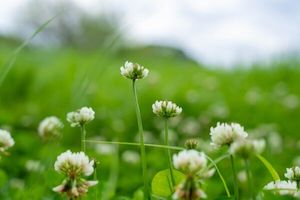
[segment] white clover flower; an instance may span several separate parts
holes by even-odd
[[[89,122],[93,120],[95,116],[95,113],[93,109],[89,107],[83,107],[78,110],[74,112],[71,112],[67,114],[67,121],[70,122],[72,127],[80,126],[84,125]]]
[[[206,168],[207,164],[207,160],[204,153],[203,152],[199,152],[195,150],[182,150],[184,151],[180,151],[177,155],[173,155],[173,164],[175,168],[185,173],[191,174],[195,174],[202,170]]]
[[[92,174],[94,170],[94,160],[89,160],[88,156],[86,156],[84,152],[73,153],[69,150],[58,156],[56,161],[54,165],[55,170],[60,173],[64,174],[69,177],[71,178],[75,178],[81,176],[81,175],[88,176]]]
[[[267,184],[264,188],[264,190],[274,192],[275,194],[286,195],[296,195],[297,193],[297,183],[294,181],[283,181],[277,180],[279,181],[273,181]]]
[[[153,113],[161,117],[168,118],[174,117],[178,115],[182,112],[182,108],[178,106],[174,103],[171,101],[156,101],[152,106]]]
[[[230,145],[229,152],[232,154],[240,156],[244,158],[248,158],[252,155],[254,154],[258,154],[262,153],[265,147],[265,140],[262,139],[258,140],[240,139],[232,143],[232,145]]]
[[[8,131],[0,129],[0,152],[5,152],[8,148],[12,147],[15,143],[13,138],[12,138],[10,133]]]
[[[286,169],[286,173],[283,175],[288,179],[294,181],[300,181],[300,167],[298,166],[294,166],[296,167],[288,168]]]
[[[142,79],[148,76],[149,72],[150,71],[146,68],[136,63],[131,63],[133,62],[126,61],[124,65],[125,66],[120,67],[121,75],[125,77],[133,80]]]
[[[236,123],[226,124],[228,123],[217,123],[217,125],[216,127],[212,127],[210,128],[211,142],[212,140],[211,144],[217,146],[217,147],[225,145],[231,145],[234,141],[245,138],[248,136],[248,133],[244,131],[244,128],[240,125]]]
[[[58,136],[59,136],[64,125],[63,124],[60,119],[54,116],[51,116],[46,118],[41,121],[38,128],[38,132],[41,137]]]

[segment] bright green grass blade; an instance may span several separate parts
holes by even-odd
[[[140,143],[124,142],[111,142],[107,141],[91,140],[86,140],[84,141],[90,143],[107,144],[116,144],[123,145],[136,146],[140,146]],[[171,146],[162,145],[154,144],[145,144],[146,147],[161,148],[166,149],[179,150],[183,150],[185,149],[181,147]]]
[[[274,167],[273,167],[269,161],[268,161],[262,156],[258,154],[256,156],[264,165],[267,169],[271,175],[274,181],[280,180],[280,178],[277,172]]]
[[[37,35],[45,29],[49,23],[51,23],[55,18],[59,16],[60,13],[56,15],[48,20],[35,30],[35,31],[28,39],[24,40],[22,44],[16,48],[11,56],[8,60],[2,67],[0,70],[0,86],[1,86],[7,75],[12,68],[19,54],[35,37]]]
[[[222,182],[227,195],[227,197],[231,197],[231,195],[225,180],[222,175],[219,169],[216,164],[210,157],[206,155],[206,158],[212,163],[216,170]],[[225,158],[221,157],[222,159],[221,158],[218,162],[222,160],[227,157],[228,157],[228,154]]]

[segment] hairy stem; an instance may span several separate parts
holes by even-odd
[[[86,134],[85,125],[81,125],[81,151],[85,152],[86,150],[86,143],[85,145]]]
[[[171,189],[173,192],[175,184],[174,174],[173,176],[173,171],[172,162],[170,149],[167,149],[166,151],[167,153],[169,168],[171,179]],[[168,119],[165,119],[164,127],[165,131],[165,145],[168,146],[169,146],[168,128]]]
[[[246,157],[246,159],[244,159],[246,171],[248,184],[249,192],[253,200],[255,200],[255,196],[253,192],[253,184],[252,177],[249,166],[249,161]]]
[[[150,199],[148,187],[148,176],[146,160],[146,154],[145,150],[144,137],[142,121],[141,114],[140,110],[137,96],[135,80],[133,80],[133,85],[132,83],[133,89],[134,99],[136,114],[138,126],[139,133],[140,139],[140,150],[142,166],[143,179],[144,183],[144,194],[145,200],[146,200]]]
[[[233,155],[230,155],[230,158],[232,170],[233,175],[234,187],[234,192],[235,200],[239,200],[239,193],[238,184],[237,175],[236,171],[235,166]]]

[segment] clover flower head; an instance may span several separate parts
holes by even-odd
[[[74,179],[83,175],[88,176],[92,174],[94,170],[94,160],[89,160],[88,156],[86,156],[84,152],[73,153],[69,150],[67,150],[67,151],[59,155],[54,165],[54,167],[56,171],[65,175],[72,179]]]
[[[5,130],[0,129],[0,152],[5,152],[8,148],[12,147],[15,143],[13,138],[11,136],[10,132],[9,132]]]
[[[229,152],[232,154],[240,156],[244,158],[248,158],[252,155],[254,154],[258,154],[262,153],[265,147],[265,140],[262,139],[258,140],[240,139],[232,143],[232,144],[229,149]]]
[[[53,188],[53,191],[61,194],[66,193],[69,198],[74,198],[76,199],[83,196],[84,195],[88,192],[89,187],[91,187],[97,184],[99,182],[97,181],[88,181],[84,179],[80,179],[76,181],[74,181],[70,179],[64,179],[64,181],[59,185]]]
[[[152,106],[153,113],[161,117],[165,118],[169,118],[177,116],[182,112],[182,108],[178,106],[174,103],[171,101],[156,101]]]
[[[206,168],[207,164],[207,160],[204,153],[203,152],[199,152],[195,150],[182,150],[184,151],[180,151],[177,155],[173,155],[173,164],[175,168],[187,174],[195,174],[202,170]]]
[[[63,124],[60,119],[54,116],[51,116],[46,118],[41,121],[38,128],[38,132],[41,137],[58,136],[59,136],[64,125]]]
[[[277,181],[273,181],[269,183],[265,186],[264,185],[264,190],[274,192],[275,194],[284,195],[297,195],[297,183],[294,181],[283,181],[279,180]]]
[[[217,123],[217,125],[216,127],[212,127],[210,128],[211,144],[218,147],[226,145],[230,145],[235,141],[237,140],[246,138],[248,135],[248,133],[244,131],[244,129],[240,124],[234,123],[229,124],[225,123]]]
[[[142,79],[148,76],[149,72],[150,71],[146,68],[142,66],[137,63],[133,63],[128,61],[126,61],[124,65],[120,69],[121,75],[129,79],[135,80]]]
[[[284,175],[286,178],[292,181],[300,181],[300,167],[298,166],[294,166],[296,167],[288,168],[286,169],[286,173]]]
[[[185,143],[185,147],[188,149],[197,149],[198,145],[199,145],[199,141],[196,139],[188,139]]]
[[[95,113],[93,109],[89,107],[83,107],[78,110],[74,112],[71,112],[67,114],[67,121],[70,122],[72,127],[80,126],[84,125],[89,122],[93,120],[95,116]]]

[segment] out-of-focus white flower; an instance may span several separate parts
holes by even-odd
[[[185,173],[190,174],[195,174],[202,170],[206,168],[207,164],[207,160],[204,153],[203,152],[199,152],[195,150],[182,150],[184,151],[180,151],[177,155],[173,155],[173,164],[175,168]]]
[[[188,149],[197,149],[198,145],[199,145],[199,141],[196,139],[188,139],[185,143],[185,147]]]
[[[133,164],[137,164],[140,160],[140,156],[139,153],[138,153],[135,151],[127,150],[123,152],[122,157],[122,158],[125,162]]]
[[[74,112],[71,112],[67,114],[67,121],[70,122],[72,127],[80,126],[84,125],[89,122],[93,120],[95,116],[95,113],[93,109],[89,107],[83,107],[78,110]]]
[[[295,195],[297,192],[297,183],[294,181],[283,181],[277,180],[279,181],[273,181],[267,184],[264,188],[264,190],[271,191],[277,194],[284,195]]]
[[[54,165],[55,170],[60,173],[64,174],[69,177],[72,178],[77,177],[83,175],[88,176],[92,174],[94,170],[94,160],[89,160],[88,156],[86,156],[84,152],[73,153],[69,150],[58,156],[56,161]]]
[[[215,127],[211,127],[210,130],[211,140],[211,144],[217,146],[230,145],[235,141],[237,140],[246,138],[248,135],[248,133],[244,131],[244,129],[240,124],[234,123],[229,124],[225,123],[217,123],[217,126]]]
[[[10,178],[9,185],[10,187],[14,189],[22,190],[25,189],[25,181],[23,179],[17,178],[12,178],[11,180]]]
[[[40,161],[36,160],[28,160],[25,164],[25,168],[30,172],[43,172],[45,169],[45,167]]]
[[[51,116],[46,118],[41,121],[38,128],[38,132],[41,137],[58,136],[59,136],[64,125],[63,124],[60,119],[54,116]]]
[[[178,106],[174,103],[171,101],[156,101],[152,106],[153,113],[161,117],[167,118],[174,117],[178,115],[182,112],[182,108]]]
[[[242,139],[234,141],[230,147],[229,152],[232,154],[240,156],[244,158],[247,158],[254,154],[258,154],[262,153],[265,147],[265,141],[264,139],[256,140],[244,139]]]
[[[11,136],[10,132],[9,132],[5,130],[0,129],[0,152],[5,152],[8,148],[12,147],[15,143],[13,138]]]
[[[288,168],[286,169],[286,173],[284,175],[286,178],[292,181],[300,181],[300,167],[298,166],[294,166],[296,167]]]
[[[150,71],[146,68],[136,63],[131,63],[133,62],[126,61],[124,65],[120,69],[121,75],[129,79],[135,80],[140,79],[142,79],[148,76],[149,72]]]
[[[247,174],[245,170],[241,171],[237,174],[237,176],[238,180],[242,183],[245,183],[247,180]]]

